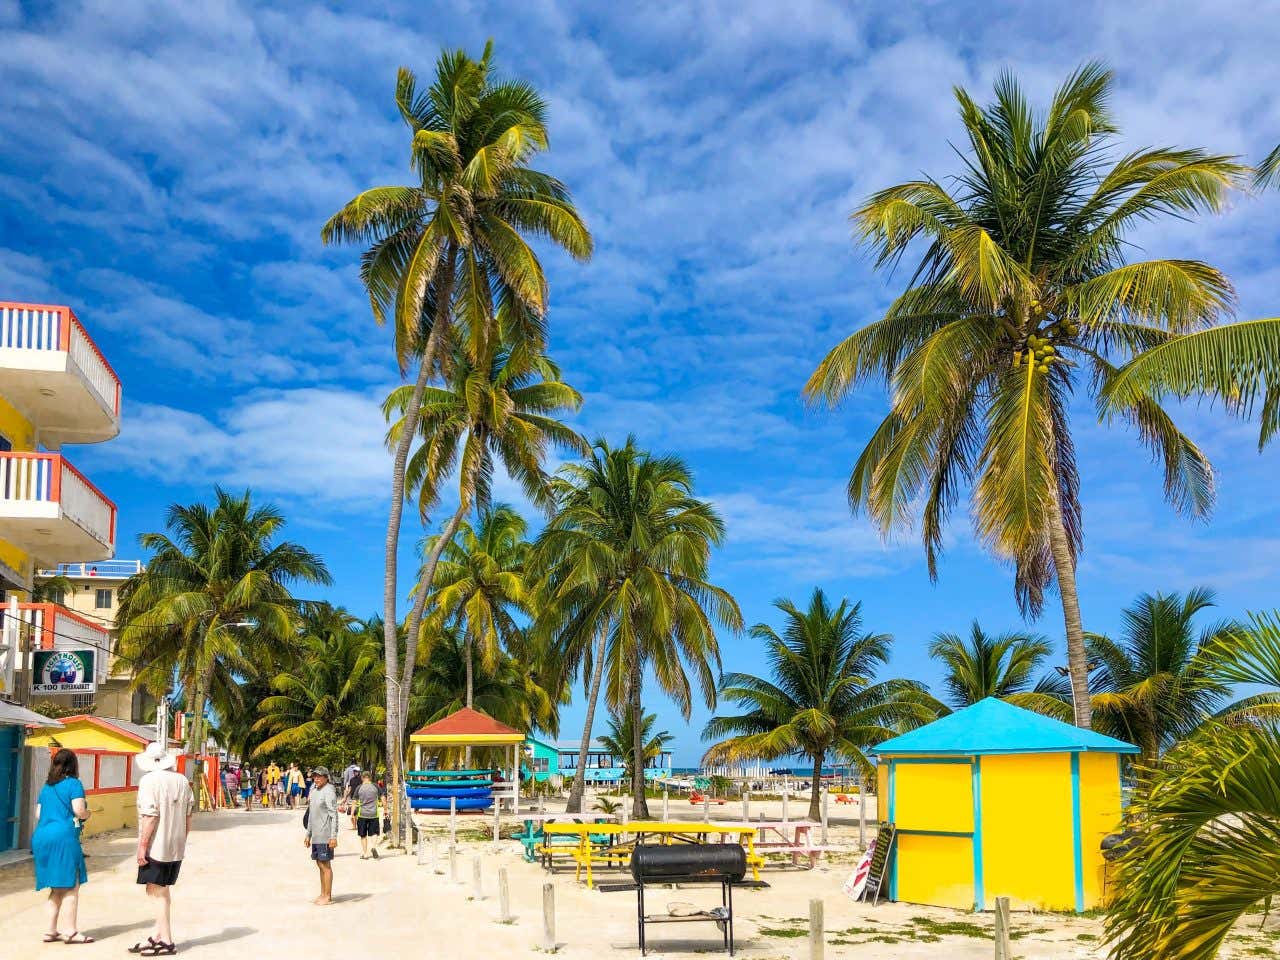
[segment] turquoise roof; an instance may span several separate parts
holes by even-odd
[[[995,698],[986,698],[978,703],[943,717],[918,729],[882,743],[872,751],[878,755],[975,755],[1089,752],[1138,753],[1139,748],[1120,740],[1074,726],[1010,704]]]

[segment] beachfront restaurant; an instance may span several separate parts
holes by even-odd
[[[897,828],[889,869],[889,895],[892,900],[980,911],[994,907],[995,897],[1009,897],[1012,908],[1084,912],[1103,903],[1104,886],[1103,838],[1119,829],[1122,814],[1121,757],[1140,752],[1130,744],[1038,714],[989,697],[906,734],[886,741],[876,748],[879,796],[885,802],[886,820]]]
[[[530,754],[525,764],[535,781],[542,782],[553,776],[574,777],[577,772],[580,743],[571,741],[554,742],[529,736],[527,740]],[[600,741],[592,741],[589,746],[583,782],[594,784],[611,784],[620,782],[624,773],[625,758],[614,756]],[[646,764],[645,775],[647,779],[666,779],[672,776],[672,753],[664,751],[657,756],[649,759]]]

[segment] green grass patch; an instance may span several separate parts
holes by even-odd
[[[762,935],[766,936],[782,938],[798,938],[807,936],[808,930],[801,928],[791,928],[761,927],[758,932]]]
[[[986,939],[991,938],[991,933],[988,928],[972,922],[964,921],[940,921],[927,917],[912,917],[909,922],[916,926],[920,931],[940,937],[945,936],[953,936]]]

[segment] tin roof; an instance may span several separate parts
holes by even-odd
[[[996,698],[986,698],[976,704],[954,712],[918,729],[883,742],[872,751],[879,756],[1019,754],[1088,752],[1139,753],[1139,748],[1120,740],[1088,730],[1018,707]]]
[[[523,734],[483,713],[471,708],[464,707],[441,719],[424,726],[412,734],[413,738],[423,737],[438,738],[479,737],[483,738],[504,737],[522,738]]]

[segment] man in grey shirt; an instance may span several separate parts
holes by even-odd
[[[313,786],[309,799],[305,826],[307,831],[303,842],[310,847],[311,855],[319,871],[321,893],[313,902],[318,905],[326,905],[332,903],[332,861],[337,844],[338,826],[336,792],[329,779],[329,771],[323,765],[313,770]]]
[[[368,859],[370,855],[369,844],[372,837],[375,845],[372,851],[372,857],[377,860],[379,856],[376,845],[380,831],[380,821],[378,815],[378,804],[380,793],[377,785],[373,783],[370,772],[366,770],[361,772],[361,782],[351,801],[356,805],[356,825],[362,848],[361,859]]]

